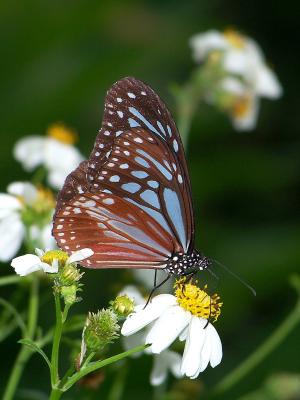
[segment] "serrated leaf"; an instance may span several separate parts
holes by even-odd
[[[50,370],[51,370],[51,364],[49,359],[45,353],[35,342],[30,339],[22,339],[17,342],[19,343],[25,345],[31,349],[33,351],[38,353],[43,357],[47,364]]]

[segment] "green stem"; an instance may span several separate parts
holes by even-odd
[[[130,350],[111,357],[104,360],[97,361],[89,364],[83,369],[82,369],[69,378],[67,382],[62,389],[63,391],[67,391],[69,389],[77,382],[82,378],[88,374],[101,368],[105,366],[123,359],[131,355],[139,352],[143,350],[149,346],[150,345],[141,345],[139,346],[134,348]]]
[[[56,400],[60,399],[63,393],[63,391],[57,388],[53,388],[55,389],[52,389],[49,399],[50,400]]]
[[[63,326],[63,320],[62,315],[60,298],[59,293],[56,292],[54,287],[55,310],[56,314],[56,322],[55,326],[53,342],[51,360],[51,383],[53,390],[56,389],[59,383],[59,373],[58,369],[59,351],[60,344]]]
[[[16,275],[10,275],[1,277],[0,280],[0,286],[3,286],[11,284],[18,283],[20,280],[21,279],[20,276]]]
[[[13,399],[24,368],[26,364],[32,353],[31,349],[24,345],[23,345],[20,350],[15,362],[9,379],[4,393],[3,400],[9,400]],[[33,340],[35,333],[37,324],[38,308],[39,302],[38,293],[39,285],[39,281],[37,276],[33,275],[32,277],[30,295],[28,313],[28,317],[26,333],[24,338]]]
[[[83,364],[81,368],[83,369],[88,365],[95,355],[96,354],[95,352],[91,352],[87,357]]]
[[[225,392],[233,386],[250,372],[264,360],[271,352],[275,350],[279,345],[288,335],[300,321],[300,300],[298,300],[295,307],[281,324],[265,342],[250,356],[241,364],[226,376],[216,387],[214,391],[215,394],[219,394]]]

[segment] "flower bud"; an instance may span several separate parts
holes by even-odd
[[[113,310],[117,315],[119,317],[126,317],[134,311],[134,300],[130,298],[127,294],[123,294],[125,295],[121,295],[117,296],[115,300],[110,303]]]
[[[95,313],[89,313],[88,316],[84,332],[84,340],[88,350],[94,352],[100,350],[108,344],[113,342],[113,340],[119,337],[118,332],[120,328],[117,322],[117,316],[112,310],[108,309],[103,309]]]
[[[68,286],[78,282],[83,275],[85,273],[80,273],[80,270],[73,264],[66,264],[63,268],[59,270],[59,281],[60,285],[64,286]]]
[[[60,291],[61,295],[63,298],[66,305],[71,305],[78,301],[76,294],[77,294],[78,286],[79,285],[74,284],[73,285],[65,286],[61,286]]]

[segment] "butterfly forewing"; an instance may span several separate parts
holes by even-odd
[[[88,266],[101,267],[127,266],[140,267],[141,263],[157,268],[158,264],[164,265],[166,258],[175,252],[186,252],[193,247],[194,237],[194,222],[189,178],[183,149],[179,135],[172,117],[164,104],[153,90],[143,83],[133,78],[125,78],[113,85],[106,96],[103,123],[98,135],[90,158],[69,176],[60,194],[54,224],[54,234],[60,246],[71,252],[81,247],[91,247],[95,252],[93,259],[89,259]],[[124,211],[129,207],[134,218],[131,222],[141,233],[135,238],[130,236],[124,226],[120,229],[116,229],[116,225],[106,221],[106,228],[101,230],[97,217],[88,211],[89,205],[76,206],[74,202],[79,201],[80,194],[82,198],[95,195],[106,196],[114,200],[114,204],[100,206],[113,212],[113,221],[122,221]],[[69,225],[59,224],[58,219],[67,219]],[[155,239],[149,249],[149,242]],[[89,199],[83,203],[91,204]],[[64,226],[58,230],[58,225]],[[75,212],[76,207],[80,212]],[[141,218],[146,222],[142,223]]]

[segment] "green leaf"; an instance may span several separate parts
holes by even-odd
[[[17,342],[30,348],[32,351],[37,352],[43,357],[47,364],[50,370],[51,370],[51,364],[49,359],[45,353],[35,342],[30,339],[22,339]]]

